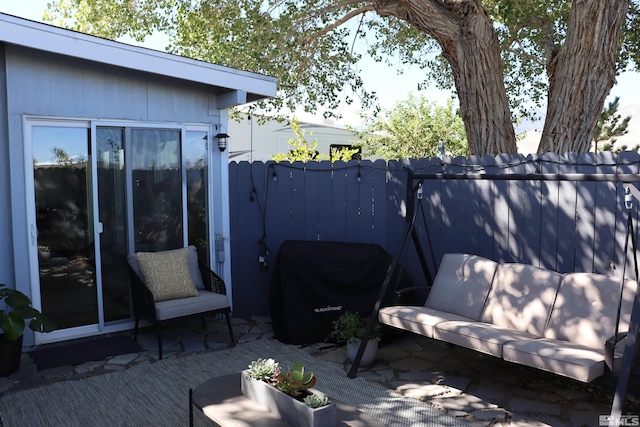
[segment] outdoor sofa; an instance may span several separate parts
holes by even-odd
[[[444,256],[424,306],[393,306],[382,308],[377,315],[381,323],[501,358],[507,361],[547,371],[583,382],[591,382],[605,373],[605,342],[615,334],[620,289],[624,286],[618,332],[627,332],[637,282],[599,274],[583,273],[561,273],[520,263],[500,263],[475,255],[451,253]]]

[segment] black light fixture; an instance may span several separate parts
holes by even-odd
[[[229,135],[222,131],[222,125],[220,125],[220,131],[218,134],[214,135],[218,142],[218,147],[221,152],[225,151],[227,147]]]

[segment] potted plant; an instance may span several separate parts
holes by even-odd
[[[0,284],[0,302],[4,302],[5,307],[0,312],[0,327],[2,331],[0,335],[0,359],[2,362],[0,365],[0,376],[6,377],[19,370],[22,347],[24,329],[28,326],[32,330],[38,332],[50,332],[56,328],[55,324],[31,305],[31,300],[23,293],[17,290],[11,289],[4,284]]]
[[[339,342],[344,341],[346,343],[348,359],[353,363],[358,351],[362,337],[365,335],[369,319],[361,315],[357,312],[353,313],[346,311],[338,319],[333,322],[333,328],[328,338],[336,339]],[[365,366],[371,364],[375,359],[377,352],[379,341],[382,336],[382,328],[379,322],[376,321],[370,337],[360,362],[360,366]]]
[[[241,373],[241,390],[246,397],[263,406],[284,420],[294,425],[302,427],[330,427],[336,425],[336,407],[325,395],[309,390],[316,384],[316,378],[313,372],[306,371],[301,362],[294,362],[290,370],[286,372],[281,371],[279,364],[272,359],[259,359],[249,364],[249,367]]]

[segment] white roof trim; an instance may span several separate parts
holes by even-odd
[[[21,46],[118,66],[145,72],[197,82],[221,88],[220,93],[239,90],[248,94],[248,101],[275,96],[277,84],[277,78],[217,65],[150,49],[113,41],[0,13],[0,41]]]

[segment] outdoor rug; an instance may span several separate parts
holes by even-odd
[[[414,399],[407,398],[362,378],[348,379],[342,365],[318,359],[295,347],[270,339],[262,339],[238,345],[233,348],[162,360],[154,363],[140,364],[126,370],[90,377],[85,379],[64,381],[41,387],[8,394],[0,400],[0,411],[3,427],[46,426],[93,426],[172,427],[188,425],[188,390],[213,377],[241,371],[258,358],[273,358],[288,369],[294,361],[300,361],[317,376],[317,389],[378,419],[388,426],[408,427],[419,426],[469,426],[462,421],[446,415]],[[196,426],[215,425],[204,417],[200,411],[194,409]]]
[[[44,347],[39,349],[33,350],[30,354],[39,371],[46,369],[69,365],[75,365],[90,361],[96,361],[105,359],[107,357],[125,354],[141,352],[141,348],[131,337],[124,335],[117,335],[115,336],[106,337]]]

